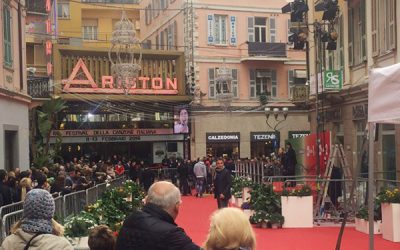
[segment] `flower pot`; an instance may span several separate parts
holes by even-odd
[[[244,188],[243,189],[242,195],[243,201],[244,202],[248,202],[250,201],[251,193],[250,195],[251,188],[246,187]]]
[[[313,196],[305,196],[301,197],[297,196],[281,196],[282,214],[284,217],[284,221],[283,228],[308,228],[313,227]]]
[[[271,226],[272,229],[279,229],[280,228],[280,224],[276,223],[272,223]]]
[[[262,221],[260,224],[260,227],[266,229],[264,228],[268,228],[268,225],[266,221]]]
[[[240,208],[242,206],[243,202],[243,198],[236,198],[236,206]]]
[[[243,209],[243,213],[250,219],[250,217],[254,214],[254,210],[248,209]]]
[[[356,218],[355,221],[355,229],[360,232],[367,234],[369,234],[369,221],[367,220]],[[374,234],[382,234],[382,225],[381,221],[374,221]]]
[[[88,236],[83,236],[85,237],[78,237],[70,238],[71,243],[75,250],[89,250],[88,241]]]
[[[382,217],[382,232],[383,238],[394,242],[400,242],[400,204],[396,203],[382,203],[381,205]]]

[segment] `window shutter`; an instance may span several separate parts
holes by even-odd
[[[212,15],[208,15],[207,21],[208,23],[207,22],[208,32],[208,43],[209,45],[214,44],[214,16]]]
[[[385,38],[389,40],[389,49],[394,49],[396,46],[396,32],[395,17],[396,19],[395,10],[396,6],[395,5],[395,1],[393,0],[389,0],[389,3],[387,4],[390,4],[389,11],[387,14],[389,15],[389,37],[387,38]]]
[[[366,11],[365,0],[363,0],[362,2],[361,0],[360,7],[359,16],[361,24],[361,49],[360,53],[361,59],[359,63],[361,63],[366,60],[367,53],[366,44]]]
[[[269,21],[270,37],[270,41],[271,43],[275,43],[276,39],[276,22],[275,18],[270,18]]]
[[[233,77],[232,84],[232,88],[231,90],[235,98],[238,98],[238,70],[236,69],[232,69],[232,79]]]
[[[271,97],[277,97],[277,77],[276,70],[271,70],[271,86],[272,84],[271,93]]]
[[[290,30],[291,25],[291,21],[289,18],[287,21],[287,42],[290,43],[289,38],[292,34],[292,32]]]
[[[249,72],[250,78],[250,98],[255,98],[256,96],[256,71],[252,69],[251,68]]]
[[[208,70],[208,74],[209,90],[209,98],[215,98],[215,69],[213,68],[209,68]]]
[[[292,98],[292,88],[294,84],[294,70],[288,70],[288,92],[289,98]]]
[[[230,19],[230,43],[232,46],[236,46],[237,42],[237,37],[236,24],[236,20],[237,22],[236,16],[231,16]]]
[[[248,42],[254,42],[254,17],[248,17]]]
[[[354,24],[353,13],[353,9],[349,9],[348,12],[348,24],[349,22],[348,29],[348,34],[349,42],[348,46],[349,60],[349,66],[353,66],[354,64],[354,49],[353,45],[354,39]]]
[[[372,24],[371,28],[372,38],[372,55],[375,56],[379,54],[379,49],[378,34],[379,18],[378,20],[379,14],[378,16],[379,10],[379,8],[377,2],[379,0],[372,0],[372,4],[371,2],[372,8]]]
[[[174,29],[173,27],[174,35],[174,41],[173,45],[176,51],[178,48],[178,43],[177,40],[178,42],[177,34],[178,36],[177,32],[178,34],[177,23],[178,22],[174,21]]]

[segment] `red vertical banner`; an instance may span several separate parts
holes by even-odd
[[[320,146],[319,144],[319,151],[317,149],[317,134],[314,133],[304,137],[305,142],[304,143],[304,163],[305,175],[317,175],[317,152],[319,152],[320,169],[320,175],[323,175],[325,173],[326,165],[328,161],[331,148],[331,136],[330,131],[327,131],[319,133]]]

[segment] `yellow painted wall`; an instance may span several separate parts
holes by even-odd
[[[101,4],[97,5],[93,3],[89,4],[74,2],[70,1],[70,15],[69,19],[58,19],[58,33],[60,38],[67,37],[71,37],[79,39],[83,37],[82,30],[82,19],[98,19],[98,41],[86,41],[82,40],[82,46],[87,47],[110,47],[110,41],[113,29],[113,21],[120,19],[123,5],[119,4]],[[135,25],[139,23],[139,18],[140,14],[139,5],[131,4],[125,4],[124,7],[129,18]],[[139,39],[140,37],[140,32],[139,27],[136,27],[136,34]]]

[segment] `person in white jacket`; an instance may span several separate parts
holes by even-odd
[[[204,162],[206,158],[202,158],[204,159],[198,161],[194,166],[193,171],[196,178],[196,190],[197,192],[196,197],[202,197],[203,195],[203,187],[204,183],[206,183],[207,172],[207,168]]]
[[[13,233],[5,238],[0,248],[0,250],[50,250],[54,249],[61,250],[73,250],[73,248],[67,239],[63,237],[63,227],[53,219],[55,208],[54,200],[48,191],[41,189],[33,189],[26,194],[23,209],[23,217],[15,226],[12,230]]]

